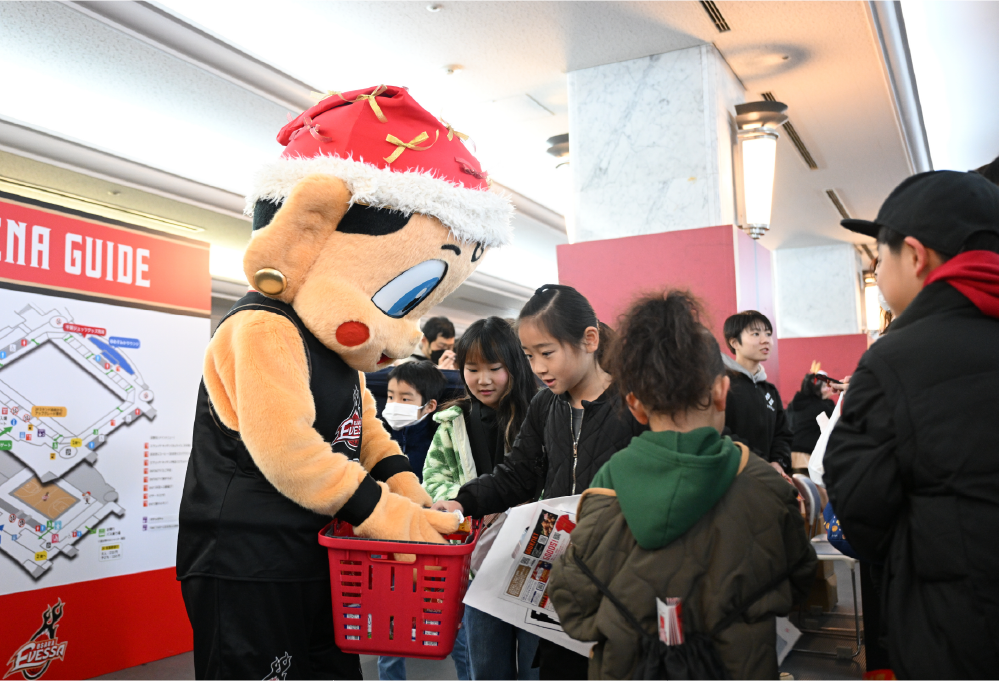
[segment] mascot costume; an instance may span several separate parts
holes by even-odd
[[[286,149],[279,160],[261,170],[246,204],[253,217],[253,234],[244,258],[244,271],[254,287],[224,317],[208,346],[180,514],[177,571],[193,631],[197,678],[361,678],[358,656],[344,653],[335,646],[327,553],[316,537],[333,516],[352,524],[358,537],[438,543],[459,524],[456,516],[428,509],[431,502],[398,446],[381,426],[364,375],[410,355],[421,336],[416,321],[469,277],[486,251],[508,241],[512,208],[509,200],[491,191],[488,178],[457,132],[422,109],[403,87],[383,87],[333,94],[283,127],[277,139]]]

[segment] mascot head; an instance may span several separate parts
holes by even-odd
[[[287,148],[279,160],[260,170],[246,208],[253,217],[253,236],[244,257],[244,273],[259,292],[290,304],[312,333],[356,370],[373,371],[410,354],[420,337],[417,320],[459,286],[474,271],[487,249],[508,243],[512,210],[509,200],[491,191],[486,173],[463,142],[465,137],[421,108],[404,88],[383,86],[345,93],[334,93],[281,129],[277,140]]]

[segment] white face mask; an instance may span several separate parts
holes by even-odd
[[[424,407],[410,404],[398,403],[387,403],[383,409],[382,416],[395,431],[416,424],[428,415],[419,416],[419,411]]]
[[[887,301],[884,297],[880,289],[878,289],[877,297],[880,305],[883,310],[887,312],[891,313],[892,311]]]

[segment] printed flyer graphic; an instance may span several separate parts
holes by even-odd
[[[570,543],[570,535],[575,526],[575,515],[546,505],[540,505],[531,525],[514,555],[514,560],[508,573],[501,597],[545,614],[550,619],[559,622],[547,593],[548,582],[554,560],[564,552]]]

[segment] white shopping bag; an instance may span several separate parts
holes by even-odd
[[[823,411],[815,418],[821,429],[820,436],[812,452],[807,466],[809,475],[813,482],[819,486],[826,488],[823,479],[824,469],[823,460],[829,439],[841,415],[843,399],[842,393],[833,412],[832,417],[827,417]]]

